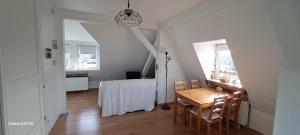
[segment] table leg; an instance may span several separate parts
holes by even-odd
[[[176,121],[177,117],[177,95],[175,93],[174,104],[174,124],[176,124],[176,123],[177,119]]]
[[[202,122],[201,121],[202,119],[201,114],[202,116],[202,111],[200,107],[196,110],[198,110],[197,114],[198,112],[197,125],[197,131],[198,131],[200,135],[202,134],[201,131],[202,124],[201,126]]]

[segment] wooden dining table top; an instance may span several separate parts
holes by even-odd
[[[176,96],[177,98],[181,98],[185,101],[191,104],[200,108],[205,108],[210,107],[213,102],[215,97],[219,96],[223,96],[224,95],[228,96],[228,98],[231,98],[232,96],[233,95],[225,92],[220,92],[214,89],[210,88],[197,88],[199,89],[194,89],[184,90],[176,91]]]

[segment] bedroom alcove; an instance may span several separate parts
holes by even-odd
[[[65,120],[67,124],[71,126],[66,128],[77,130],[72,126],[78,126],[73,124],[87,125],[89,129],[96,129],[106,124],[98,124],[110,116],[119,115],[128,116],[133,114],[128,113],[124,114],[123,113],[137,110],[156,111],[154,108],[157,104],[162,104],[166,102],[173,102],[174,94],[172,85],[175,80],[179,80],[185,77],[174,48],[173,43],[168,34],[166,29],[154,23],[145,22],[137,27],[124,28],[116,25],[111,17],[104,16],[69,10],[57,10],[57,15],[58,33],[58,41],[65,50],[60,53],[60,57],[66,59],[65,56],[66,49],[64,44],[73,44],[73,39],[66,41],[67,37],[64,32],[73,32],[72,36],[81,40],[89,39],[88,42],[78,42],[81,43],[91,43],[100,49],[92,52],[101,56],[96,57],[96,66],[93,70],[73,71],[66,71],[66,67],[60,67],[64,80],[60,82],[63,88],[59,95],[61,96],[59,102],[62,115],[60,119]],[[132,83],[138,87],[145,87],[143,84],[147,83],[146,87],[153,89],[153,92],[145,94],[141,96],[148,106],[142,106],[143,109],[137,108],[125,112],[103,113],[102,100],[99,100],[101,93],[99,93],[99,86],[101,82],[109,83],[114,82],[121,83],[126,80],[126,73],[134,71],[141,72],[141,77],[151,79],[138,79]],[[65,82],[67,72],[71,78],[87,78],[87,89],[83,91],[82,88],[77,91],[66,92],[71,87]],[[165,86],[165,51],[167,48],[169,55],[172,59],[169,64],[168,80],[168,84]],[[65,22],[72,24],[67,31],[68,26],[65,26]],[[81,84],[82,80],[78,80],[78,83],[74,82],[75,86]],[[166,86],[169,94],[165,95]],[[76,121],[69,121],[69,119],[76,118]],[[91,50],[86,49],[85,51],[91,53]],[[174,111],[166,111],[171,114]],[[95,62],[95,59],[89,62]],[[63,61],[62,65],[66,65]],[[76,34],[78,31],[81,34]],[[171,110],[174,108],[171,105]]]
[[[124,29],[114,25],[105,25],[77,19],[72,19],[65,17],[66,19],[62,18],[64,31],[64,50],[66,81],[65,85],[66,91],[66,111],[69,114],[79,110],[83,111],[92,107],[93,105],[96,109],[100,106],[99,110],[102,115],[101,108],[102,100],[100,97],[102,93],[99,93],[100,83],[108,85],[111,82],[123,83],[128,79],[129,84],[136,85],[140,83],[145,83],[153,87],[153,93],[145,93],[148,94],[153,95],[150,100],[154,100],[157,104],[157,97],[163,98],[162,96],[158,96],[156,90],[156,81],[155,81],[158,69],[158,62],[155,57],[158,55],[159,36],[157,29],[137,28]],[[119,37],[115,40],[113,36]],[[141,84],[137,87],[143,87]],[[144,95],[144,98],[150,96]],[[148,46],[144,46],[145,42]],[[152,110],[151,106],[148,110]],[[147,49],[151,48],[150,51]]]

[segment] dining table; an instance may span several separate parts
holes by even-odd
[[[197,113],[201,115],[198,115],[198,122],[202,121],[201,120],[202,109],[209,108],[211,107],[214,101],[214,98],[220,96],[228,96],[229,99],[232,98],[232,94],[222,91],[217,91],[216,89],[210,88],[199,88],[195,89],[181,90],[175,92],[174,109],[174,122],[176,125],[177,119],[177,98],[181,98],[183,100],[187,103],[192,105],[197,109]],[[197,130],[200,131],[200,127],[198,126],[197,125]]]

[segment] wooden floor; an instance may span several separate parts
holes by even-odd
[[[179,117],[177,125],[173,124],[173,110],[165,111],[157,107],[151,112],[139,111],[141,112],[128,113],[124,115],[120,116],[115,116],[102,118],[100,115],[99,108],[97,104],[98,94],[98,90],[89,90],[84,94],[81,92],[73,92],[67,94],[67,98],[68,114],[61,116],[50,133],[50,135],[190,135],[187,131],[183,123],[183,119]],[[252,130],[247,128],[242,128],[234,132],[230,135],[262,135]]]

